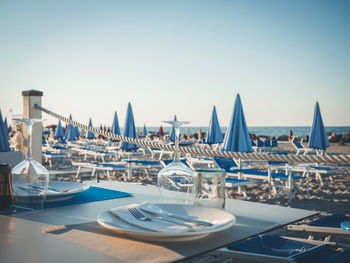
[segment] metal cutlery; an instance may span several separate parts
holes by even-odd
[[[128,206],[128,211],[137,219],[141,221],[151,221],[152,218],[143,214],[138,210],[137,209],[135,206],[130,206],[129,208]]]
[[[156,215],[155,217],[151,217],[145,214],[139,210],[136,206],[133,205],[128,207],[128,211],[137,219],[143,221],[151,221],[151,220],[156,218],[157,219],[164,220],[172,223],[190,228],[192,230],[196,229],[195,228],[195,227],[189,224],[187,224],[183,222],[173,218],[164,217]]]
[[[196,219],[186,216],[185,216],[174,214],[165,210],[164,210],[157,206],[153,204],[147,202],[140,205],[140,209],[146,212],[156,215],[160,217],[166,218],[170,218],[193,223],[204,226],[209,227],[213,226],[213,224],[212,223]]]

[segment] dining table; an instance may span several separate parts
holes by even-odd
[[[218,232],[212,233],[202,238],[191,240],[166,241],[162,240],[147,240],[118,231],[114,231],[103,226],[97,222],[98,215],[113,208],[121,207],[132,204],[139,204],[146,201],[153,203],[172,202],[160,197],[157,187],[153,185],[138,183],[115,181],[87,181],[83,183],[92,187],[124,192],[131,195],[118,198],[52,207],[36,210],[13,213],[0,213],[0,262],[13,263],[23,262],[32,263],[48,262],[52,263],[73,262],[81,263],[96,262],[174,262],[179,261],[207,253],[228,245],[237,242],[274,230],[318,214],[319,212],[234,199],[226,198],[224,210],[234,216],[236,220],[234,224],[228,228]]]

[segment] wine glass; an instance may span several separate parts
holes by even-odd
[[[24,122],[27,127],[28,137],[27,158],[15,166],[12,170],[12,188],[16,206],[35,209],[42,209],[45,201],[49,180],[49,173],[47,169],[37,161],[33,159],[32,154],[32,144],[31,140],[32,134],[32,128],[34,124],[43,121],[40,119],[33,119],[27,118],[17,119],[17,118],[12,120],[20,122]]]
[[[161,196],[166,199],[172,199],[172,201],[177,201],[181,203],[193,204],[194,198],[194,189],[193,179],[195,174],[193,170],[192,170],[180,160],[179,151],[179,139],[180,131],[179,126],[190,123],[186,121],[162,121],[165,123],[173,125],[175,130],[175,145],[174,160],[159,172],[157,178],[158,189]]]

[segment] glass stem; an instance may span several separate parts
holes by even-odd
[[[27,159],[32,159],[32,146],[31,142],[32,130],[32,123],[26,123],[27,125]]]
[[[180,158],[179,153],[179,139],[180,131],[179,127],[175,125],[174,127],[175,131],[175,146],[174,159],[175,161],[179,161]]]

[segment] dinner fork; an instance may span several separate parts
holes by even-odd
[[[142,213],[134,206],[129,206],[128,209],[129,212],[137,219],[141,221],[151,221],[152,218],[148,216],[147,216]]]

